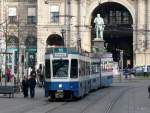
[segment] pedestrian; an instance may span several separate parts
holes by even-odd
[[[13,77],[10,69],[8,67],[6,71],[7,78],[7,82],[11,82],[12,77]]]
[[[22,82],[22,89],[24,97],[27,98],[28,96],[28,86],[29,88],[28,78],[24,76]]]
[[[146,64],[144,67],[144,77],[148,77],[147,68]]]
[[[33,98],[34,98],[35,94],[35,90],[36,82],[35,78],[36,77],[30,76],[29,83],[30,93],[30,97]]]
[[[37,71],[37,75],[39,87],[43,87],[44,83],[44,77],[42,71],[42,69],[40,67]]]
[[[125,77],[126,80],[128,77],[129,71],[128,73],[128,68],[126,67],[124,71]]]
[[[148,87],[149,98],[150,100],[150,84]]]
[[[36,71],[34,67],[33,67],[31,72],[30,75],[35,78],[36,76]]]

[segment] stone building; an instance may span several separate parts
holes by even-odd
[[[37,54],[38,54],[37,60],[39,63],[43,63],[43,57],[46,46],[52,45],[53,39],[58,40],[64,38],[65,44],[67,46],[79,46],[81,40],[81,46],[83,50],[90,52],[92,51],[93,40],[95,36],[93,20],[97,13],[100,13],[104,19],[106,27],[104,33],[104,39],[107,46],[108,51],[112,51],[116,60],[119,58],[118,52],[122,49],[124,52],[124,60],[125,65],[130,64],[135,66],[142,65],[150,65],[150,58],[149,60],[150,55],[149,42],[150,38],[149,34],[150,24],[150,0],[38,0],[37,4],[38,6],[37,12],[38,12],[37,36],[39,41],[38,42],[38,50]],[[63,32],[64,37],[61,37]]]
[[[75,47],[79,49],[81,45],[82,51],[92,52],[93,44],[93,40],[95,37],[95,30],[93,20],[99,12],[104,19],[105,26],[104,35],[105,46],[108,51],[112,52],[115,60],[119,61],[120,51],[123,49],[124,65],[130,64],[134,66],[143,65],[150,65],[150,48],[149,44],[150,40],[150,0],[2,0],[1,6],[2,4],[1,10],[2,16],[1,23],[5,20],[6,14],[9,21],[13,21],[16,18],[16,23],[12,25],[13,24],[8,24],[8,28],[10,29],[8,36],[19,40],[19,45],[25,45],[25,51],[21,53],[26,56],[26,52],[28,47],[32,45],[28,41],[28,37],[34,39],[30,42],[36,42],[33,47],[29,47],[34,50],[34,54],[37,49],[37,64],[44,64],[44,58],[45,48],[58,45],[64,45],[67,47]],[[17,21],[18,17],[20,21]],[[8,17],[11,16],[11,19]],[[11,12],[9,15],[9,11]]]
[[[35,65],[36,61],[37,43],[37,27],[36,29],[37,21],[37,4],[36,0],[1,0],[0,13],[1,17],[0,21],[1,25],[1,33],[3,33],[3,39],[5,43],[7,39],[7,44],[4,44],[5,48],[7,47],[7,51],[13,53],[10,59],[12,60],[7,60],[7,67],[11,68],[13,73],[16,75],[18,71],[19,72],[19,76],[22,75],[23,77],[24,73],[24,69],[25,69],[30,66],[30,67]]]

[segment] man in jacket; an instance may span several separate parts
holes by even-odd
[[[33,98],[34,98],[35,94],[35,90],[36,82],[35,77],[31,76],[29,80],[29,84],[30,92],[30,97]]]

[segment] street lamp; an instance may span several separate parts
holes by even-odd
[[[120,79],[121,81],[121,76],[123,76],[123,50],[120,50],[120,56],[121,66],[121,70]]]
[[[21,72],[22,72],[21,75],[22,75],[21,78],[23,78],[24,74],[24,61],[25,51],[25,47],[24,43],[22,43],[20,44],[21,56],[21,69],[22,67]]]
[[[65,39],[64,35],[66,32],[66,30],[65,29],[61,29],[61,32],[63,40],[63,46],[64,44],[64,39]]]

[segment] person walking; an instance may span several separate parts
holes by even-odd
[[[30,97],[33,98],[34,98],[35,94],[35,90],[36,82],[35,77],[31,76],[29,80],[29,84],[30,92]]]
[[[11,82],[12,77],[13,77],[10,69],[8,67],[6,71],[7,78],[7,82]]]
[[[29,86],[28,82],[28,78],[24,76],[22,82],[22,89],[24,97],[27,98],[28,96],[28,88]]]
[[[125,77],[126,80],[128,77],[129,72],[127,66],[124,71]]]
[[[30,75],[35,78],[36,78],[36,71],[34,67],[33,67],[31,72]]]
[[[146,64],[144,67],[144,77],[148,77],[147,68]]]
[[[150,100],[150,84],[148,87],[149,98]]]

